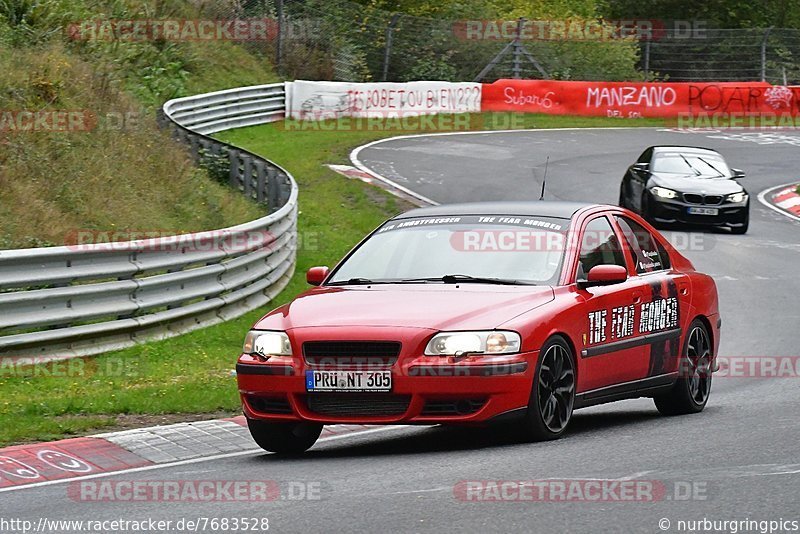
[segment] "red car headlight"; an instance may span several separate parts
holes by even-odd
[[[265,358],[272,356],[292,356],[292,350],[290,340],[285,332],[273,331],[261,331],[253,330],[247,333],[242,351],[246,354],[261,356]]]
[[[428,343],[425,350],[425,355],[432,356],[457,356],[471,354],[508,354],[520,352],[521,338],[518,333],[511,331],[471,331],[469,332],[442,332],[434,336]]]

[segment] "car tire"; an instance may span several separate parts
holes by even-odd
[[[707,404],[711,389],[713,359],[711,339],[705,324],[700,319],[695,319],[690,325],[679,363],[679,373],[677,381],[669,392],[654,397],[655,406],[662,415],[682,415],[702,412]]]
[[[620,188],[619,200],[618,204],[619,206],[625,208],[629,208],[626,204],[626,199],[624,191],[624,186],[623,184]]]
[[[749,225],[749,213],[745,218],[743,222],[740,226],[730,226],[731,233],[735,234],[740,235],[747,233]]]
[[[256,443],[264,450],[280,454],[299,454],[304,452],[314,445],[320,435],[323,428],[322,424],[303,422],[278,423],[251,419],[247,418],[247,422],[251,435]]]
[[[576,382],[575,377],[575,358],[569,345],[562,336],[553,336],[543,346],[538,360],[526,414],[518,428],[519,436],[526,441],[543,441],[556,439],[562,436],[566,430],[571,419],[574,406]]]

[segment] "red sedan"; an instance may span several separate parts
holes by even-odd
[[[477,424],[508,422],[527,440],[547,440],[563,435],[576,408],[629,398],[652,397],[661,414],[700,413],[708,401],[720,334],[717,290],[712,278],[695,270],[692,264],[642,218],[624,208],[576,203],[540,201],[473,203],[415,209],[387,221],[356,246],[333,270],[320,266],[308,270],[307,281],[314,287],[260,319],[249,333],[236,366],[243,409],[255,441],[267,451],[297,453],[312,447],[325,424]]]

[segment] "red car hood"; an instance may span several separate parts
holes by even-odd
[[[495,328],[517,316],[553,300],[555,294],[550,286],[509,286],[466,284],[448,285],[430,284],[409,286],[376,285],[371,287],[332,288],[328,287],[316,288],[302,294],[288,304],[275,310],[263,318],[255,325],[255,329],[276,329],[287,330],[295,328],[349,326],[417,327],[438,330],[463,330]]]

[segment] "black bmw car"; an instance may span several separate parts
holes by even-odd
[[[744,171],[729,168],[724,159],[718,152],[705,148],[678,146],[654,146],[646,149],[624,175],[620,190],[619,205],[635,211],[652,223],[680,223],[703,226],[720,226],[729,227],[733,233],[746,234],[749,224],[749,194],[737,180],[745,176]]]

